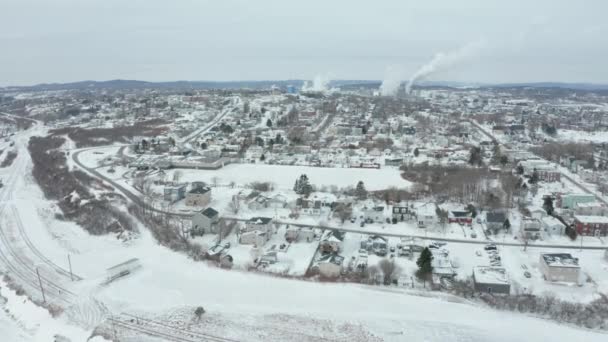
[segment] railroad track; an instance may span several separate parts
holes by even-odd
[[[18,212],[14,205],[10,205],[18,227],[20,235],[30,250],[41,260],[53,269],[59,274],[74,280],[82,280],[83,278],[73,273],[71,273],[50,260],[45,256],[34,246],[29,237],[25,231],[24,227]]]
[[[182,327],[178,327],[162,322],[133,315],[126,313],[122,313],[120,318],[111,317],[110,320],[113,324],[119,324],[126,329],[139,331],[144,330],[148,333],[153,332],[172,337],[171,341],[188,342],[240,342],[233,339],[225,338],[205,333],[188,330]]]
[[[11,274],[20,279],[34,289],[38,289],[41,281],[44,288],[45,295],[63,304],[69,304],[69,300],[65,296],[74,296],[74,293],[68,290],[41,274],[39,281],[37,272],[31,261],[27,260],[14,249],[10,238],[5,231],[6,227],[0,227],[0,240],[6,248],[0,249],[0,258],[6,265]],[[1,193],[2,203],[0,207],[0,215],[6,214],[6,208],[10,199],[12,199],[12,194],[15,190],[17,178],[21,171],[20,168],[13,171],[10,175]],[[20,160],[13,167],[21,166],[23,162]]]

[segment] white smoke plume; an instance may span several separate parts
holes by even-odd
[[[308,81],[305,81],[302,87],[302,91],[303,91],[325,92],[329,91],[329,83],[331,80],[330,76],[327,74],[317,74],[312,81],[312,83]]]
[[[398,66],[390,66],[386,68],[385,76],[379,89],[382,96],[392,96],[396,95],[398,91],[404,76],[403,77],[404,72],[403,68]]]
[[[440,52],[435,55],[431,61],[424,65],[413,74],[406,85],[406,93],[410,94],[412,86],[415,82],[426,78],[433,74],[444,70],[469,58],[478,53],[484,43],[481,39],[467,44],[453,51],[445,53]]]

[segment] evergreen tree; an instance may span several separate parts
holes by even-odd
[[[538,170],[534,169],[531,178],[529,180],[530,185],[531,184],[536,184],[539,180]]]
[[[266,124],[266,126],[270,128],[272,127],[272,123],[271,119],[267,119]]]
[[[551,197],[548,196],[544,198],[543,209],[546,211],[548,215],[552,215],[554,211],[553,200]]]
[[[483,161],[482,160],[482,152],[480,148],[478,147],[472,147],[470,151],[469,162],[469,164],[474,165],[481,166]]]
[[[264,154],[262,154],[260,158],[260,161],[265,161],[265,159],[266,159]]]
[[[524,173],[524,169],[522,165],[518,165],[516,169],[516,173],[520,175],[522,175]]]
[[[503,227],[505,230],[509,230],[511,226],[511,224],[508,218],[504,221],[503,226]]]
[[[299,183],[300,183],[300,194],[307,196],[312,192],[312,186],[309,181],[307,176],[304,174],[302,175],[301,175]]]
[[[413,154],[414,152],[414,156],[417,157],[419,156],[419,149],[417,148],[415,148]]]
[[[363,181],[359,181],[356,186],[355,192],[356,196],[359,200],[363,200],[366,199],[368,194],[366,189],[365,188]]]
[[[421,279],[427,279],[431,275],[432,271],[432,263],[433,257],[432,253],[428,247],[425,247],[416,262],[418,267],[418,271],[416,273],[417,277]]]
[[[312,191],[312,186],[309,182],[307,175],[303,174],[302,174],[299,179],[297,179],[295,184],[294,186],[294,190],[297,194],[302,195],[308,196]]]

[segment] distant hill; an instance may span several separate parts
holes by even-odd
[[[270,80],[248,81],[187,81],[153,82],[134,80],[110,80],[106,81],[84,81],[68,83],[48,83],[29,86],[7,87],[0,89],[6,91],[36,91],[94,89],[150,89],[154,88],[161,89],[239,89],[243,88],[256,89],[266,89],[274,86],[285,88],[290,85],[299,88],[304,84],[305,80]],[[499,84],[438,81],[424,81],[415,85],[422,87],[447,87],[462,88],[469,87],[492,88],[520,88],[524,87],[535,88],[555,88],[581,90],[608,90],[608,84],[576,83],[545,82],[525,83],[509,83]],[[329,87],[340,87],[348,89],[365,88],[378,88],[383,81],[377,80],[331,80]]]

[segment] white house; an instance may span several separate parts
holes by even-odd
[[[218,231],[219,213],[213,208],[210,207],[203,210],[196,212],[192,217],[192,227],[193,233],[200,234],[200,235],[210,233],[217,233]]]
[[[548,235],[552,235],[556,236],[563,235],[565,231],[565,227],[563,223],[556,218],[552,216],[545,216],[540,219],[543,229]]]
[[[342,270],[342,265],[345,258],[335,253],[331,253],[321,257],[318,262],[318,267],[320,275],[324,277],[331,278],[335,278],[339,276]]]
[[[241,233],[239,237],[239,243],[244,244],[249,244],[257,246],[263,246],[270,238],[270,234],[269,234],[265,232],[256,230],[257,231],[253,231],[245,232]]]
[[[521,222],[520,232],[522,237],[525,239],[539,239],[541,236],[541,231],[542,225],[540,220],[538,219],[528,217],[524,217]]]
[[[363,214],[365,219],[368,220],[375,222],[380,223],[384,222],[385,218],[384,213],[384,207],[382,206],[376,206],[374,207],[364,207],[363,210]]]

